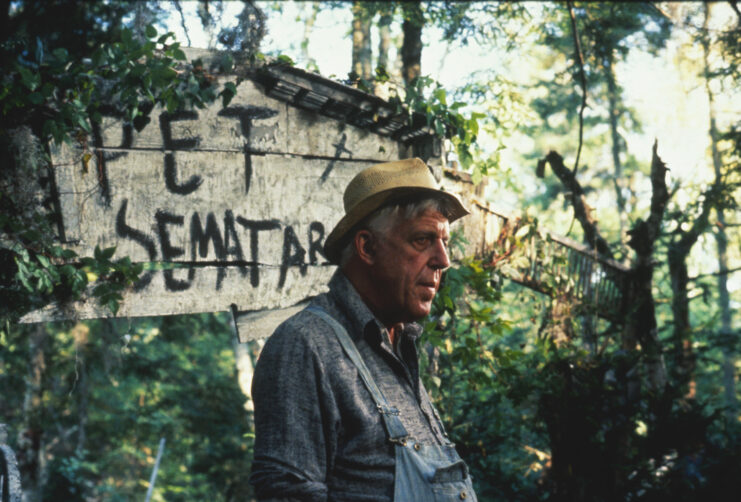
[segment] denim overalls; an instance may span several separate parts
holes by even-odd
[[[465,500],[477,502],[467,467],[456,451],[452,442],[445,445],[424,445],[410,437],[399,418],[399,411],[387,402],[383,394],[373,379],[354,343],[343,326],[318,306],[312,305],[307,310],[325,320],[332,328],[346,354],[356,367],[365,385],[371,394],[384,423],[389,441],[395,445],[395,469],[394,502],[448,502]],[[423,399],[427,399],[426,393],[423,392]]]

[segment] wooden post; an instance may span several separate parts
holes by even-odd
[[[162,437],[159,444],[158,451],[151,477],[150,478],[148,490],[146,495],[145,502],[149,502],[152,495],[154,486],[160,463],[165,444],[165,439],[166,438]]]

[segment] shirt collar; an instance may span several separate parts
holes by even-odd
[[[329,283],[329,292],[333,299],[343,312],[349,322],[350,334],[353,338],[369,332],[374,333],[373,337],[381,343],[381,335],[385,330],[383,324],[377,319],[364,302],[357,291],[349,280],[340,269],[337,269]],[[416,323],[406,323],[401,331],[402,343],[407,339],[413,342],[421,335],[422,328]],[[369,323],[372,324],[372,328],[367,331]]]

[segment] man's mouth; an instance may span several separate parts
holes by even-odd
[[[418,284],[424,288],[428,290],[433,296],[437,291],[437,283],[433,282],[422,282]]]

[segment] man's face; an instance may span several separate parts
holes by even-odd
[[[376,287],[376,295],[379,319],[387,325],[418,320],[429,313],[433,299],[439,287],[442,273],[450,264],[447,248],[449,236],[449,224],[447,218],[438,211],[429,209],[416,217],[397,223],[388,233],[386,237],[378,236],[373,265],[371,270],[372,280]]]

